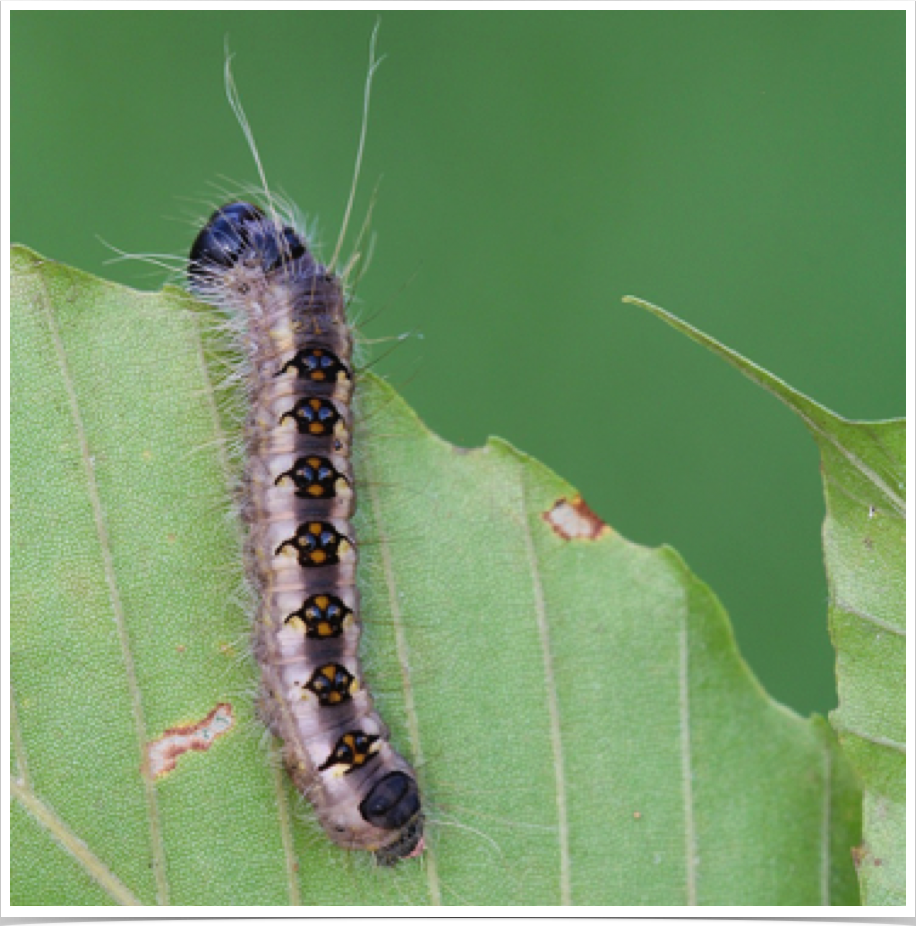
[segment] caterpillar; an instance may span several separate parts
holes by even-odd
[[[356,582],[358,546],[351,521],[356,503],[352,462],[353,337],[349,326],[342,278],[314,258],[304,235],[278,216],[271,201],[269,213],[249,201],[233,201],[215,210],[192,243],[187,268],[189,287],[196,296],[229,312],[240,335],[248,400],[242,497],[247,578],[257,597],[253,648],[261,671],[259,711],[270,731],[283,741],[282,758],[296,788],[309,799],[329,839],[346,849],[369,850],[381,866],[419,855],[424,850],[424,818],[415,771],[390,745],[388,732],[363,681],[359,657],[360,597]],[[230,89],[230,98],[256,154],[248,127]]]
[[[283,760],[297,789],[309,799],[330,839],[345,848],[371,850],[380,864],[389,865],[423,851],[423,814],[414,770],[390,745],[388,731],[363,683],[358,651],[360,632],[359,592],[356,583],[357,543],[350,520],[356,507],[351,459],[353,374],[352,342],[341,279],[314,259],[302,234],[250,202],[236,201],[217,209],[192,243],[188,266],[190,289],[205,301],[244,313],[243,342],[249,401],[243,491],[247,573],[258,599],[253,645],[261,673],[261,713],[271,732],[284,741]]]

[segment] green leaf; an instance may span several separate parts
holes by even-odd
[[[247,655],[247,618],[231,601],[242,573],[238,527],[228,513],[227,435],[213,386],[219,365],[206,346],[209,314],[177,291],[148,295],[114,286],[17,248],[13,257],[13,551],[12,631],[14,799],[12,900],[17,904],[657,904],[854,904],[858,895],[849,849],[859,838],[859,792],[825,721],[801,718],[767,698],[740,658],[723,608],[673,551],[634,546],[595,518],[562,479],[498,439],[466,452],[432,436],[388,386],[371,376],[360,377],[357,438],[366,673],[397,744],[417,765],[429,815],[429,847],[423,858],[386,870],[330,844],[264,743],[252,706],[257,670]],[[170,730],[174,743],[207,718],[210,737],[177,757],[173,770],[152,778],[148,748]]]
[[[864,903],[871,905],[905,905],[905,726],[906,722],[905,529],[905,419],[858,423],[845,420],[787,385],[777,377],[661,308],[629,296],[625,301],[642,307],[720,356],[795,411],[811,432],[820,450],[827,511],[823,535],[829,590],[829,625],[837,656],[839,708],[830,716],[843,748],[864,785],[863,843],[855,853]]]

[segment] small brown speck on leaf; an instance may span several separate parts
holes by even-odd
[[[579,494],[570,499],[560,498],[549,511],[541,515],[557,535],[566,540],[580,539],[585,540],[596,540],[610,533],[612,529],[596,515],[584,501]]]
[[[196,724],[178,726],[168,729],[156,740],[147,745],[147,765],[149,775],[154,778],[160,777],[172,771],[175,767],[178,757],[189,751],[207,751],[215,740],[229,730],[235,724],[231,706],[227,703],[220,703],[204,718]]]

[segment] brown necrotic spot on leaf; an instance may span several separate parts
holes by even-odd
[[[576,539],[595,540],[611,532],[611,528],[596,515],[584,501],[579,494],[568,500],[562,497],[542,516],[558,536],[568,540]]]
[[[208,750],[215,740],[229,730],[234,723],[231,705],[227,703],[219,703],[209,714],[196,724],[179,726],[168,729],[156,740],[147,745],[147,761],[150,775],[155,778],[170,773],[175,767],[178,757],[189,750],[202,751]]]

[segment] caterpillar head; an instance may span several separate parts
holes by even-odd
[[[369,794],[360,804],[360,813],[366,821],[380,828],[398,831],[397,838],[376,851],[376,860],[380,865],[391,866],[401,859],[419,855],[423,848],[423,817],[418,789],[414,779],[402,771],[394,771],[386,775],[375,784]]]
[[[224,205],[213,213],[193,243],[187,268],[191,290],[200,293],[212,289],[219,277],[228,270],[240,264],[259,268],[266,274],[301,258],[307,254],[306,244],[292,227],[278,224],[255,205],[241,200]]]

